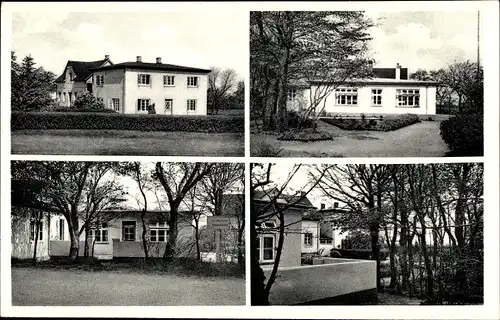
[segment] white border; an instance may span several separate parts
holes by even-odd
[[[31,317],[41,316],[130,317],[174,317],[243,318],[369,318],[399,319],[406,318],[432,319],[436,318],[499,319],[499,227],[499,169],[498,156],[499,136],[498,87],[499,7],[496,1],[443,2],[317,2],[191,3],[77,3],[4,3],[2,7],[1,52],[2,84],[0,128],[1,132],[1,213],[1,251],[1,315]],[[363,10],[386,11],[481,11],[483,45],[481,51],[485,73],[485,156],[470,158],[300,158],[285,159],[249,158],[249,95],[248,72],[245,76],[246,119],[245,158],[155,157],[124,157],[100,156],[40,156],[10,155],[10,102],[9,53],[11,46],[11,11],[33,11],[49,11],[53,14],[63,11],[137,12],[164,11],[200,11],[209,13],[213,11],[237,12],[255,10]],[[119,160],[150,161],[194,161],[245,162],[247,191],[249,186],[248,171],[250,162],[307,163],[380,163],[485,162],[485,269],[485,303],[481,306],[342,306],[249,307],[249,275],[247,271],[247,306],[202,307],[11,307],[10,248],[10,190],[10,159],[15,160],[74,160],[115,161]],[[242,36],[248,37],[247,30],[242,30]],[[249,200],[246,204],[248,220]],[[246,231],[246,244],[250,235]],[[248,61],[249,57],[240,57]],[[246,251],[248,257],[248,244]]]

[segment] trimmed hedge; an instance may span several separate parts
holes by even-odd
[[[33,130],[56,129],[122,130],[149,131],[175,131],[196,132],[219,133],[244,133],[244,117],[182,116],[146,115],[128,115],[113,113],[93,113],[69,112],[65,113],[59,112],[12,112],[11,123],[11,130]]]
[[[465,114],[452,117],[440,123],[440,135],[451,150],[450,155],[457,156],[483,156],[484,152],[484,134],[483,132],[484,122],[482,114]]]
[[[102,113],[116,113],[114,110],[105,108],[101,109],[84,108],[66,107],[58,107],[46,111],[49,112],[83,112]]]
[[[297,141],[308,142],[328,140],[333,140],[333,136],[329,133],[320,131],[316,131],[309,129],[305,129],[303,130],[293,130],[286,132],[277,138],[278,140],[283,141]]]
[[[359,119],[328,118],[322,118],[321,120],[329,124],[334,125],[342,129],[347,130],[360,130],[381,131],[385,132],[389,131],[393,131],[401,128],[407,126],[420,122],[420,120],[418,116],[414,114],[404,114],[402,115],[392,116],[390,117],[382,118],[378,120],[373,119],[367,120],[363,118]]]

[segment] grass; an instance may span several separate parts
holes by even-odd
[[[104,155],[132,155],[181,156],[244,156],[244,133],[210,133],[188,132],[151,132],[120,130],[17,130],[12,132],[12,153],[17,154]]]
[[[22,268],[12,267],[12,304],[16,306],[97,306],[101,305],[114,306],[172,306],[245,305],[245,280],[238,278],[226,278],[191,276],[187,277],[170,274],[149,274],[137,272],[124,273],[103,271],[85,272],[74,269],[55,270],[35,268]]]

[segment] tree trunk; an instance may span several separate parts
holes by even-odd
[[[408,258],[408,231],[407,227],[408,223],[408,217],[406,211],[401,210],[401,225],[400,238],[399,242],[401,250],[400,256],[401,272],[402,279],[401,280],[401,291],[403,292],[409,289],[409,277],[408,261],[407,256]]]
[[[34,248],[33,252],[32,263],[35,265],[37,262],[37,252],[39,236],[40,228],[40,224],[42,213],[41,211],[40,211],[36,213],[35,225],[34,232],[35,230],[34,241]]]
[[[147,230],[145,217],[146,211],[146,206],[145,208],[141,213],[142,232],[141,236],[144,254],[145,256],[144,260],[145,260],[146,263],[149,259],[149,254],[147,238]]]
[[[199,220],[196,219],[195,222],[195,229],[196,253],[196,259],[200,261],[201,261],[201,253],[199,241]]]
[[[171,208],[170,215],[168,220],[169,232],[166,246],[163,258],[168,261],[172,261],[174,259],[176,252],[176,242],[178,234],[178,213],[177,208]]]
[[[282,251],[284,242],[285,232],[285,228],[284,215],[283,211],[277,208],[279,211],[279,237],[278,242],[273,268],[270,275],[265,287],[264,292],[265,301],[269,301],[269,295],[276,278],[279,265]]]
[[[372,224],[370,227],[370,234],[372,251],[373,259],[376,260],[376,274],[377,292],[381,292],[381,284],[380,263],[380,257],[379,236],[379,225],[377,224]]]
[[[289,49],[285,48],[281,58],[278,85],[277,108],[277,129],[279,133],[283,132],[287,129],[286,108],[287,91],[288,71]]]
[[[268,305],[270,304],[264,293],[265,289],[264,280],[265,282],[265,276],[259,262],[259,258],[257,254],[258,238],[256,227],[257,222],[255,214],[250,214],[250,248],[251,252],[250,256],[251,262],[251,305],[257,306]],[[253,202],[251,202],[251,208],[252,212],[255,212],[255,208]],[[251,199],[253,199],[253,194],[251,194]]]
[[[79,252],[79,245],[80,245],[79,241],[78,230],[77,229],[76,231],[74,227],[72,228],[67,228],[69,229],[70,241],[70,249],[69,256],[70,260],[74,261],[77,259]],[[78,228],[79,227],[75,228],[78,229]]]
[[[426,239],[426,230],[427,230],[423,224],[425,222],[423,218],[421,222],[422,226],[422,232],[420,237],[421,249],[421,256],[423,256],[425,268],[426,270],[426,294],[428,298],[428,299],[432,299],[434,295],[434,285],[433,272],[432,267],[427,248]]]
[[[237,260],[240,265],[244,266],[245,262],[243,254],[244,247],[243,244],[243,238],[245,226],[245,220],[243,219],[241,226],[238,230],[238,239],[237,237],[238,253]]]
[[[84,257],[88,257],[89,255],[89,242],[88,244],[90,229],[88,224],[87,224],[84,229],[85,235],[84,253]],[[95,235],[94,238],[95,240]]]

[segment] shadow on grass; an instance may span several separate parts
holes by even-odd
[[[50,260],[39,261],[34,265],[31,259],[23,260],[15,259],[11,259],[11,263],[12,267],[23,268],[34,268],[60,270],[76,270],[92,272],[102,271],[119,272],[130,272],[160,274],[169,274],[181,276],[230,277],[241,278],[245,278],[245,264],[204,262],[191,258],[177,258],[172,261],[167,261],[160,258],[150,258],[147,262],[142,258],[128,258],[109,260],[98,260],[94,258],[87,258],[79,257],[76,261],[72,261],[66,257],[57,257]]]

